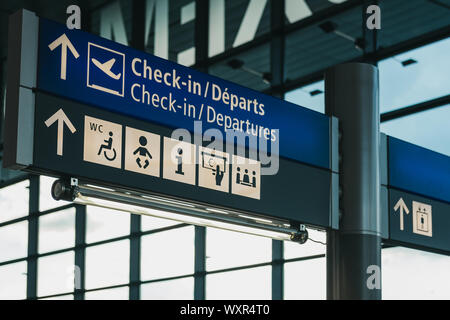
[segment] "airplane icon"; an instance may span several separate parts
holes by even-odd
[[[91,58],[91,59],[95,66],[96,66],[110,77],[116,80],[120,79],[121,75],[121,73],[117,74],[114,74],[111,70],[111,69],[117,59],[113,58],[106,62],[102,64],[97,60],[95,58]]]
[[[126,74],[125,73],[125,54],[93,43],[89,42],[88,47],[87,81],[86,86],[104,92],[122,97],[124,97],[125,81]]]

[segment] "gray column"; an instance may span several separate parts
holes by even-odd
[[[209,23],[209,0],[196,0],[195,38],[196,62],[194,68],[202,72],[208,73],[208,66],[207,62],[208,56],[208,48],[209,30],[207,27]],[[206,300],[206,233],[207,231],[205,227],[195,226],[195,246],[194,269],[195,273],[194,278],[194,300]]]
[[[327,248],[327,299],[381,299],[381,243],[380,210],[379,119],[378,69],[371,64],[351,63],[335,66],[325,73],[326,114],[339,117],[341,130],[340,149],[340,188],[341,192],[340,205],[340,216],[339,231],[328,231]]]
[[[129,288],[129,300],[139,300],[140,298],[141,287],[140,283],[141,261],[141,216],[136,214],[130,214],[130,270],[129,279],[130,283]],[[134,48],[138,50],[145,51],[145,14],[146,4],[145,0],[136,0],[132,2],[132,20],[131,45]]]
[[[37,299],[38,258],[37,257],[38,253],[39,227],[39,203],[40,183],[39,176],[34,175],[30,177],[29,194],[29,209],[28,232],[28,243],[27,266],[27,300],[33,300]]]
[[[270,54],[270,60],[271,66],[270,70],[271,76],[271,86],[270,91],[271,95],[284,100],[283,83],[284,85],[284,62],[285,36],[284,32],[285,22],[285,0],[273,0],[270,2],[271,18],[271,31]],[[284,264],[283,260],[284,244],[282,241],[276,240],[272,240],[272,300],[283,300],[284,296]]]

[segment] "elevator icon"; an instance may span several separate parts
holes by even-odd
[[[413,202],[413,233],[414,233],[430,237],[432,237],[432,206],[430,205],[414,201]]]

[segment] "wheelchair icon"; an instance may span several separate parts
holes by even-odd
[[[102,152],[102,150],[105,157],[108,161],[114,161],[116,158],[117,154],[115,149],[113,148],[112,147],[113,140],[112,138],[113,134],[110,130],[109,134],[109,138],[106,140],[103,141],[106,143],[101,145],[97,154],[97,155],[101,155]],[[109,157],[107,152],[108,150],[113,152],[112,153]]]

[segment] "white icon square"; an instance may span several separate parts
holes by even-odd
[[[88,47],[87,76],[87,86],[94,89],[119,96],[124,97],[125,75],[125,54],[113,50],[93,43],[89,42]]]
[[[166,137],[164,137],[163,154],[163,178],[188,184],[195,185],[196,171],[196,145]]]
[[[117,168],[121,168],[122,132],[122,126],[119,124],[95,118],[89,116],[85,116],[84,131],[84,152],[83,157],[84,161],[96,163]]]
[[[136,129],[130,127],[126,127],[125,132],[125,170],[158,177],[160,176],[160,136],[152,133]]]
[[[261,180],[261,165],[259,161],[254,160],[234,155],[233,154],[232,171],[232,178],[231,182],[232,188],[232,193],[239,195],[256,199],[260,200]]]
[[[430,237],[432,237],[432,206],[430,205],[414,201],[413,202],[413,233],[414,233]]]
[[[230,171],[229,154],[219,151],[203,147],[199,147],[199,170],[198,174],[199,178],[198,182],[199,186],[219,191],[225,192],[229,192],[229,181]]]

